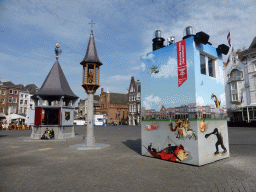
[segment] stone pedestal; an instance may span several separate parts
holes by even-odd
[[[47,130],[53,129],[55,136],[54,138],[57,139],[64,139],[68,138],[75,137],[74,126],[69,125],[65,126],[53,125],[42,125],[38,126],[34,126],[32,127],[32,131],[31,138],[34,139],[41,139],[41,137],[44,133],[46,129],[47,128],[49,129]]]
[[[78,150],[87,150],[100,149],[108,147],[110,147],[110,145],[108,144],[95,143],[94,131],[93,122],[94,124],[93,115],[93,97],[94,97],[93,93],[88,93],[88,106],[87,111],[88,109],[87,118],[87,136],[82,144],[71,145],[70,148],[74,148]]]

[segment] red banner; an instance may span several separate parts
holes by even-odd
[[[177,47],[177,61],[178,77],[178,87],[180,87],[187,79],[187,70],[186,53],[186,44],[185,40],[181,40],[183,41],[180,41],[176,43]]]

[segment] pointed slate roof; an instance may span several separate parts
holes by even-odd
[[[49,73],[40,89],[36,94],[36,95],[43,96],[64,96],[70,98],[78,98],[73,92],[70,87],[65,76],[59,63],[57,59]]]
[[[99,59],[97,53],[96,47],[93,34],[93,29],[91,29],[91,32],[89,42],[87,48],[86,54],[84,58],[81,62],[80,64],[89,63],[87,62],[98,63],[99,65],[103,65],[102,64]]]

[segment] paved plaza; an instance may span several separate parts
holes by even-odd
[[[136,191],[173,191],[177,192],[184,191],[248,191],[256,192],[256,128],[243,128],[229,127],[230,158],[209,164],[200,167],[166,161],[148,157],[141,156],[141,132],[139,126],[117,126],[95,127],[95,135],[97,143],[101,143],[110,144],[110,147],[100,150],[81,151],[70,148],[68,146],[81,143],[83,137],[86,133],[86,126],[75,126],[75,133],[82,136],[76,138],[59,141],[25,141],[20,138],[31,136],[31,130],[27,130],[17,131],[13,130],[7,131],[0,131],[0,145],[1,149],[0,158],[0,191],[14,192],[19,191],[29,192],[34,191],[67,191],[71,192],[76,191],[127,191],[131,192]]]

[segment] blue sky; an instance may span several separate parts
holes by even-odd
[[[80,1],[60,0],[28,1],[0,0],[0,78],[4,81],[11,81],[16,84],[29,84],[34,83],[40,88],[55,61],[54,46],[59,43],[63,52],[60,56],[59,61],[67,79],[74,93],[82,99],[88,98],[81,85],[82,79],[82,68],[80,64],[86,52],[91,27],[88,23],[92,20],[96,23],[93,28],[99,58],[103,64],[101,68],[101,86],[96,94],[100,94],[100,88],[118,93],[126,93],[132,76],[139,78],[141,62],[139,57],[152,51],[152,41],[154,30],[161,30],[165,39],[171,36],[175,36],[176,42],[181,40],[183,36],[183,30],[188,26],[193,26],[197,32],[203,31],[210,35],[210,41],[215,47],[223,43],[227,44],[227,34],[231,30],[231,41],[235,49],[249,46],[255,36],[255,21],[256,13],[254,0],[240,1],[201,1],[193,1],[141,0],[136,1],[120,0],[92,0]],[[227,55],[222,60],[227,61]]]

